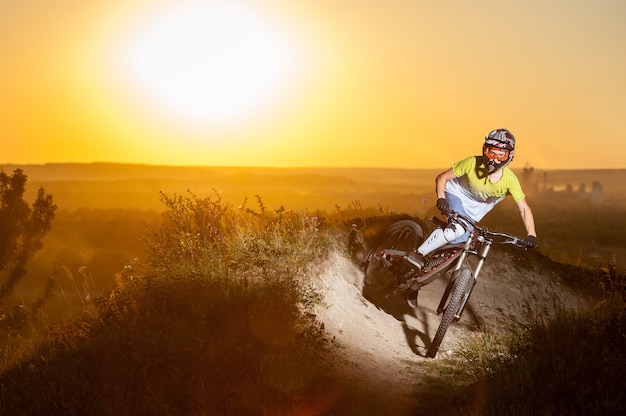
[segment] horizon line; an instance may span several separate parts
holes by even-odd
[[[13,162],[6,162],[0,163],[0,167],[9,166],[37,166],[41,167],[50,166],[73,166],[118,165],[144,167],[165,168],[202,168],[225,169],[290,169],[294,170],[299,169],[336,169],[347,170],[351,169],[388,170],[444,170],[448,167],[395,167],[389,166],[385,167],[377,166],[324,166],[320,165],[298,166],[275,166],[253,165],[188,165],[166,164],[159,164],[136,162],[96,161],[86,162],[68,162],[19,163]],[[527,168],[533,169],[539,171],[607,171],[626,170],[626,167],[616,168],[609,168],[605,167],[601,168],[588,167],[572,168],[556,168],[548,169],[536,168],[531,165],[527,165],[522,167],[510,167],[514,170],[523,170]]]

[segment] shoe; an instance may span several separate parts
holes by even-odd
[[[405,299],[407,303],[412,309],[416,309],[418,306],[418,293],[420,292],[410,289],[408,289],[405,294]]]
[[[410,252],[407,256],[408,261],[412,264],[416,266],[420,269],[424,266],[424,261],[423,256],[421,253],[417,252]]]

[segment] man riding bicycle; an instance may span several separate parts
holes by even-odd
[[[478,222],[508,195],[512,196],[517,205],[528,236],[525,240],[525,248],[535,248],[537,244],[535,225],[532,211],[527,202],[518,179],[508,166],[514,158],[515,148],[515,139],[511,132],[506,129],[497,129],[490,132],[484,140],[482,155],[472,156],[455,163],[451,168],[439,174],[436,179],[437,208],[444,214],[455,211]],[[447,243],[456,244],[467,240],[472,226],[468,224],[467,229],[455,222],[450,224],[444,229],[438,228],[429,235],[415,253],[410,254],[411,262],[417,265],[423,265],[423,257]],[[408,290],[407,300],[411,306],[416,307],[416,291]]]

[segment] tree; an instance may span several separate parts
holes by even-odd
[[[50,229],[56,208],[51,195],[45,193],[44,189],[40,187],[35,202],[30,206],[23,198],[27,177],[21,169],[17,169],[10,176],[0,170],[0,306],[11,295],[17,284],[26,275],[26,265],[43,246],[43,239]]]

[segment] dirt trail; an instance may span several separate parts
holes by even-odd
[[[426,360],[426,350],[439,324],[440,318],[435,311],[447,282],[446,277],[441,278],[422,289],[419,298],[419,305],[416,310],[410,309],[401,297],[392,295],[376,301],[376,305],[361,295],[362,272],[353,262],[337,253],[330,260],[318,281],[325,298],[324,305],[317,308],[317,316],[338,345],[344,361],[339,370],[344,375],[346,391],[342,400],[332,414],[343,415],[404,415],[415,414],[415,385],[419,378],[420,368]],[[463,318],[449,328],[436,359],[452,354],[461,339],[473,332],[480,321],[488,325],[495,325],[496,310],[513,311],[530,291],[550,303],[554,278],[548,271],[541,271],[536,268],[520,269],[504,256],[486,264]]]

